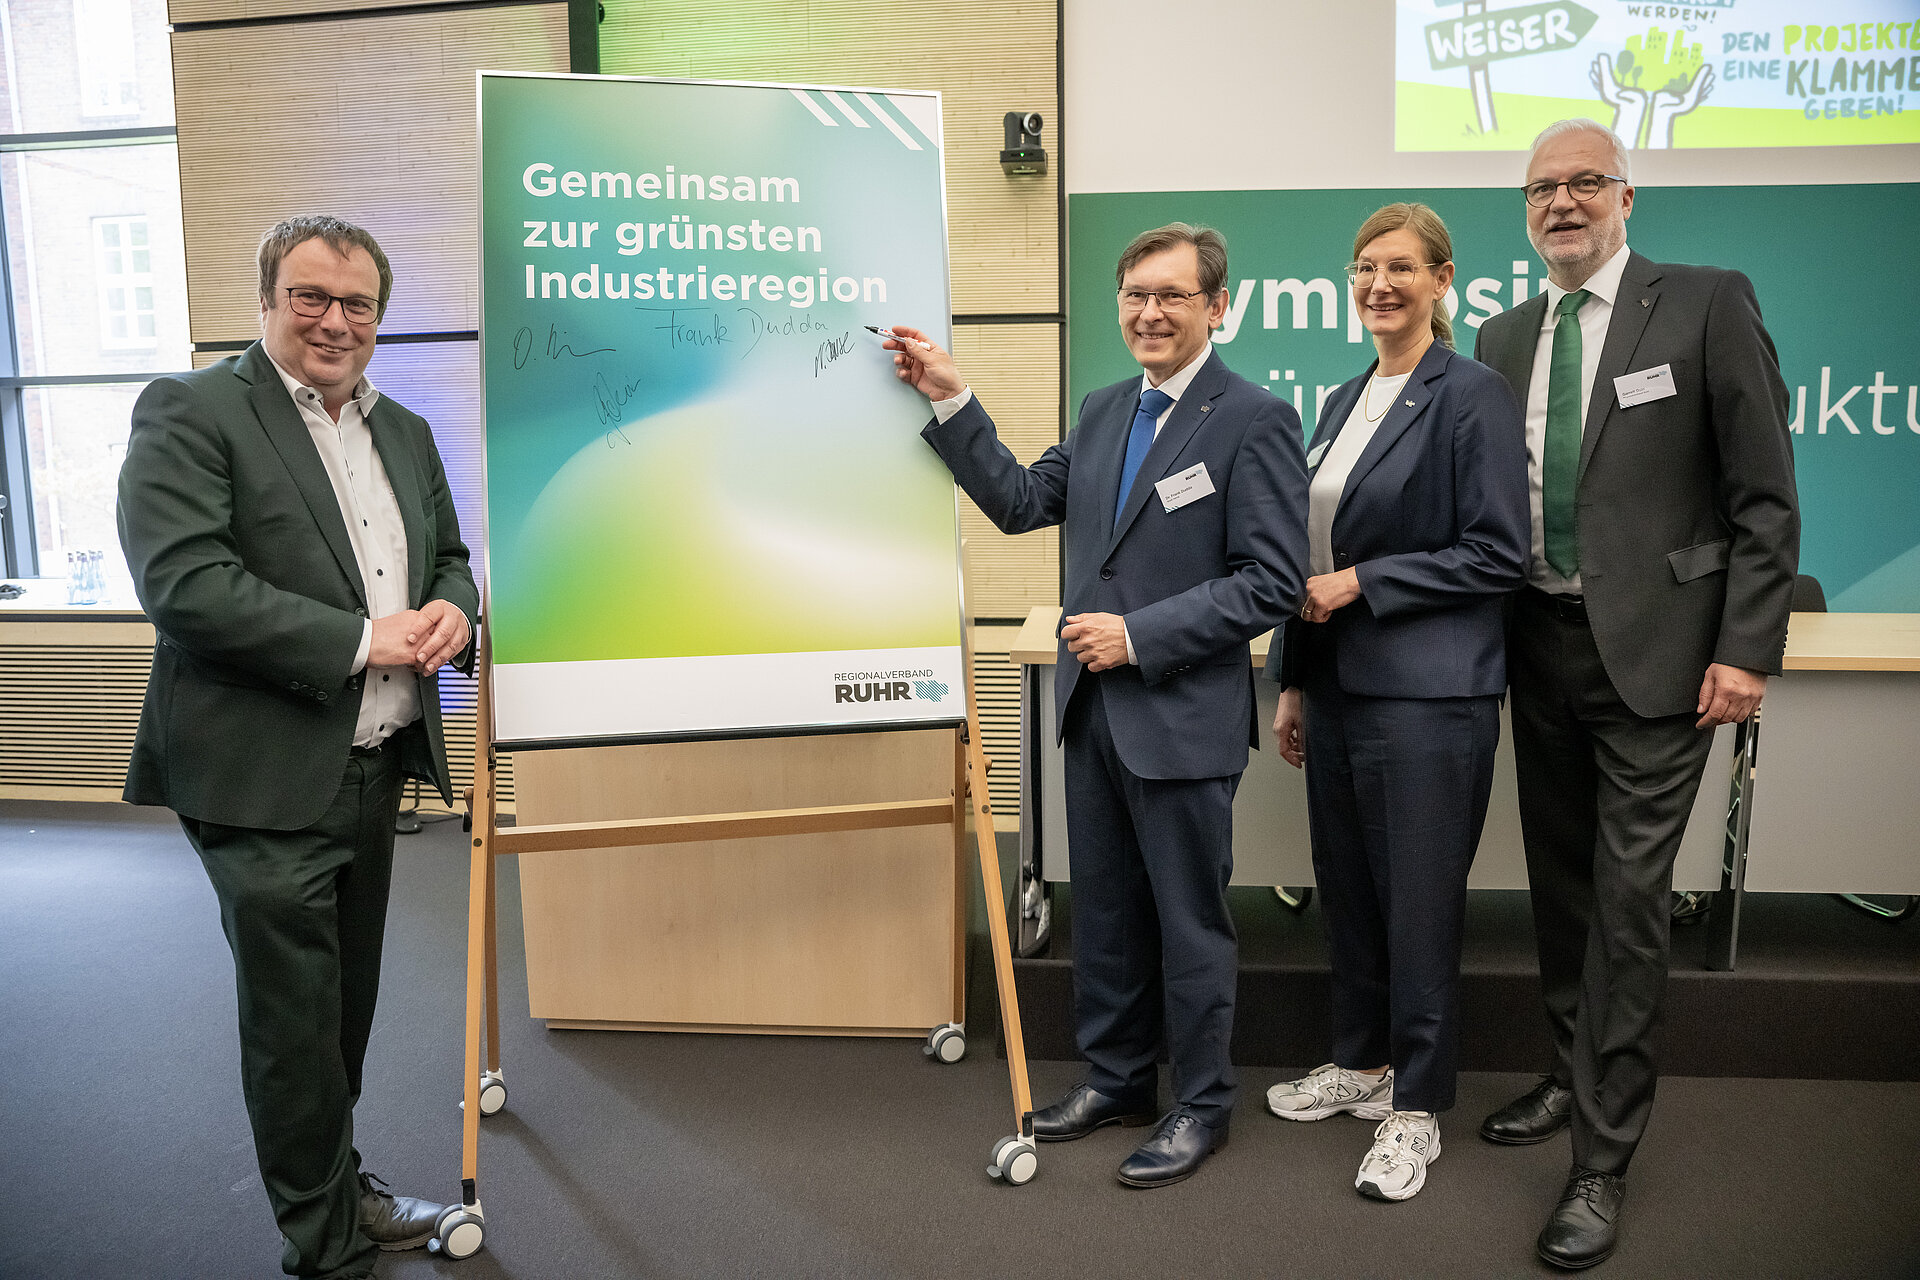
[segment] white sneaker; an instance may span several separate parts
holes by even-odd
[[[1378,1077],[1345,1069],[1330,1063],[1317,1068],[1306,1077],[1272,1086],[1266,1093],[1269,1110],[1282,1119],[1313,1122],[1345,1111],[1364,1119],[1380,1120],[1390,1115],[1394,1072],[1389,1068]]]
[[[1398,1201],[1409,1199],[1421,1190],[1426,1179],[1427,1166],[1442,1154],[1436,1116],[1429,1112],[1396,1110],[1389,1113],[1376,1131],[1373,1145],[1359,1166],[1355,1186],[1361,1193],[1375,1199]]]

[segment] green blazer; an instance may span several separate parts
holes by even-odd
[[[235,826],[295,831],[319,819],[339,787],[358,715],[362,676],[349,674],[368,614],[367,599],[338,502],[308,428],[259,342],[241,354],[202,370],[153,380],[138,399],[119,483],[118,529],[140,601],[159,635],[123,798],[131,803],[165,805],[183,816]],[[444,598],[475,620],[479,601],[441,461],[426,421],[382,395],[368,419],[373,441],[391,483],[407,534],[409,606]],[[395,736],[405,772],[430,783],[452,804],[435,679],[422,678],[420,719]]]

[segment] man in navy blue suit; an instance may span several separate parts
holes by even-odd
[[[1227,308],[1226,246],[1218,233],[1178,223],[1139,235],[1121,256],[1116,272],[1121,336],[1145,372],[1089,394],[1068,437],[1026,468],[1007,450],[948,354],[916,331],[895,326],[898,375],[932,400],[936,419],[922,432],[981,510],[1008,534],[1064,523],[1065,586],[1055,710],[1065,753],[1068,834],[1072,848],[1077,1042],[1089,1065],[1085,1081],[1033,1117],[1040,1141],[1074,1140],[1106,1125],[1144,1126],[1159,1116],[1156,1060],[1164,1046],[1172,1063],[1174,1106],[1118,1171],[1123,1184],[1149,1188],[1183,1180],[1225,1143],[1237,1085],[1229,1057],[1238,947],[1225,896],[1232,865],[1232,799],[1256,733],[1249,641],[1292,613],[1305,583],[1307,490],[1300,419],[1290,405],[1231,373],[1209,343]]]

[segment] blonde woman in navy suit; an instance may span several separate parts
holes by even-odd
[[[1374,340],[1379,360],[1327,399],[1308,455],[1310,574],[1302,608],[1281,630],[1266,671],[1283,689],[1274,728],[1283,758],[1306,771],[1313,861],[1330,943],[1334,1062],[1268,1091],[1269,1110],[1286,1119],[1316,1120],[1344,1112],[1380,1122],[1354,1182],[1361,1194],[1398,1201],[1417,1195],[1441,1149],[1437,1116],[1454,1104],[1461,935],[1467,877],[1489,800],[1505,672],[1502,601],[1524,582],[1529,535],[1526,455],[1522,416],[1504,379],[1454,350],[1444,299],[1453,276],[1450,239],[1441,218],[1422,204],[1392,204],[1360,226],[1349,271],[1357,308]]]

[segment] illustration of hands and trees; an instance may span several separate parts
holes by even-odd
[[[1524,150],[1537,131],[1555,119],[1585,115],[1609,124],[1631,149],[1920,143],[1920,116],[1909,58],[1920,46],[1914,0],[1828,0],[1803,14],[1804,0],[1736,0],[1699,0],[1691,7],[1626,0],[1395,0],[1395,149],[1402,151]]]
[[[1615,110],[1610,127],[1628,146],[1637,149],[1665,149],[1672,148],[1674,119],[1695,109],[1711,92],[1714,77],[1699,43],[1689,45],[1683,32],[1668,33],[1656,27],[1639,36],[1630,37],[1615,59],[1604,52],[1596,56],[1589,71],[1590,79],[1601,99]]]

